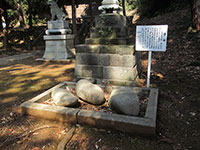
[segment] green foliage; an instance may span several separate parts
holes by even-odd
[[[139,12],[141,16],[154,16],[161,12],[165,11],[166,10],[175,10],[179,8],[180,7],[185,6],[185,4],[191,0],[125,0],[125,4],[126,10],[133,10],[134,8],[138,8],[138,12]],[[122,5],[122,0],[120,0],[119,1]]]
[[[184,6],[190,1],[188,0],[136,0],[137,2],[137,4],[138,10],[141,16],[154,16],[166,10],[175,10],[179,8],[180,7]]]
[[[125,6],[126,10],[132,10],[137,7],[137,2],[138,4],[137,0],[125,0]],[[120,0],[119,1],[122,5],[122,0]]]
[[[44,15],[45,13],[48,14],[48,8],[47,1],[49,0],[4,0],[9,7],[8,7],[9,9],[7,10],[8,14],[8,19],[11,24],[16,24],[18,22],[18,18],[16,17],[17,9],[17,4],[21,5],[25,19],[25,24],[28,24],[29,22],[29,16],[32,15],[32,20],[33,24],[44,23],[46,22],[46,16]]]

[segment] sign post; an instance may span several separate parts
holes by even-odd
[[[148,63],[147,80],[147,88],[151,87],[150,86],[150,80],[151,64],[152,52],[155,51],[160,52],[158,51],[164,52],[166,51],[167,39],[167,37],[168,25],[155,25],[151,26],[149,25],[147,26],[137,26],[136,31],[136,51],[148,51]]]

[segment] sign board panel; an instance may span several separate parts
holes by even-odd
[[[148,25],[146,26],[137,26],[136,31],[136,50],[139,51],[166,51],[167,39],[167,37],[168,25]]]

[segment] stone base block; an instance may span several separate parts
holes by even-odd
[[[128,55],[110,54],[104,54],[86,53],[77,53],[76,58],[76,63],[82,65],[93,65],[106,66],[110,66],[127,67],[133,67],[135,66],[137,61],[137,57],[134,55]]]
[[[138,75],[137,66],[133,67],[135,68],[123,67],[113,67],[109,66],[107,67],[103,67],[103,79],[111,79],[116,80],[114,79],[118,80],[131,81],[135,81],[135,79],[136,79]]]
[[[94,79],[101,82],[108,83],[119,83],[116,85],[132,85],[136,83],[136,80],[138,76],[137,64],[134,68],[128,67],[118,67],[108,66],[90,65],[84,65],[76,64],[75,73],[75,78],[78,79],[86,78],[87,79]]]
[[[61,20],[57,20],[55,21],[48,21],[48,29],[69,29],[69,23],[70,22]]]
[[[77,45],[76,48],[76,53],[89,53],[106,54],[112,54],[129,55],[133,55],[135,52],[134,45],[105,45],[105,42],[103,45],[99,45],[85,44]]]
[[[60,60],[70,58],[73,54],[72,50],[71,49],[73,46],[73,35],[46,35],[44,36],[45,44],[45,52],[43,57],[44,59],[55,60]]]
[[[78,78],[89,78],[87,77],[92,78],[97,78],[102,79],[103,77],[103,68],[101,66],[97,66],[81,65],[76,65],[75,72],[75,77]]]
[[[107,38],[90,38],[86,39],[85,43],[88,44],[100,44],[111,45],[113,44],[118,45],[126,45],[133,44],[133,38],[109,38],[111,39]]]
[[[67,34],[71,34],[72,32],[72,30],[70,29],[49,29],[51,30],[47,30],[44,32],[48,35],[53,34],[60,34],[64,35]]]

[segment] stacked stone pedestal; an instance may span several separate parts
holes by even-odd
[[[74,56],[74,54],[72,50],[73,47],[74,49],[74,35],[71,34],[71,30],[69,27],[69,23],[66,21],[61,20],[57,20],[55,21],[49,21],[48,24],[48,30],[46,30],[46,34],[48,35],[44,35],[45,45],[45,52],[43,57],[44,59],[53,60],[61,60],[69,58]]]
[[[115,13],[110,13],[106,14],[102,14],[96,18],[96,26],[93,28],[91,30],[90,38],[86,39],[86,44],[76,46],[76,62],[75,75],[76,79],[86,78],[87,79],[94,79],[100,83],[120,85],[135,85],[137,81],[138,75],[138,71],[139,59],[134,49],[133,40],[130,36],[129,32],[129,28],[127,26],[126,17]]]

